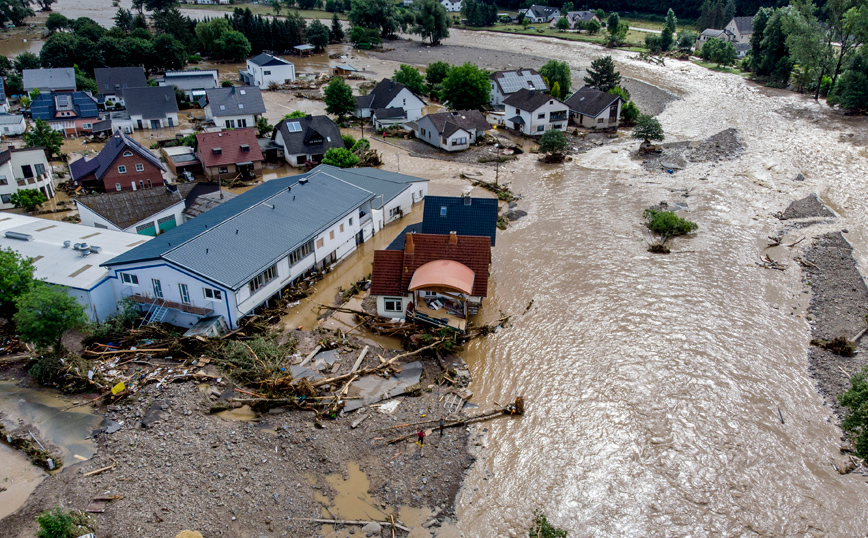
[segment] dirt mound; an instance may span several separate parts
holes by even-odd
[[[744,146],[739,137],[737,129],[733,128],[729,128],[707,138],[697,143],[690,144],[685,157],[689,162],[707,162],[721,160],[728,160],[736,158],[743,150]]]
[[[782,214],[779,218],[783,220],[807,218],[818,218],[835,217],[834,213],[824,204],[819,199],[816,193],[813,193],[803,199],[792,202]]]

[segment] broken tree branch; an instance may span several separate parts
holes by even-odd
[[[354,525],[363,526],[373,522],[382,525],[396,528],[405,532],[410,532],[410,529],[399,524],[386,521],[362,520],[344,520],[315,518],[292,518],[296,520],[307,521],[311,521],[316,523],[336,525],[340,524],[343,525]]]

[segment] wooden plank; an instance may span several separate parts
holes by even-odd
[[[350,372],[350,373],[354,373],[360,366],[366,355],[370,347],[366,345],[361,352],[359,356],[353,366]]]
[[[305,365],[322,349],[322,345],[318,345],[301,363],[300,366],[304,366]]]
[[[354,429],[358,427],[363,421],[370,417],[370,413],[365,414],[356,420],[351,424],[351,428]]]

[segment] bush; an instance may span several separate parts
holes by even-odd
[[[88,330],[89,336],[82,342],[88,346],[97,343],[103,343],[116,342],[127,336],[128,331],[136,326],[137,322],[141,319],[142,315],[139,310],[138,303],[129,298],[125,298],[118,303],[118,314],[110,317],[102,323],[89,325]]]
[[[528,538],[567,538],[568,535],[566,530],[556,527],[547,521],[547,517],[540,511],[534,511],[534,524],[528,532]]]
[[[46,385],[50,385],[56,382],[59,376],[59,372],[63,365],[59,357],[51,353],[46,353],[36,359],[30,367],[28,371],[29,375],[41,384]]]
[[[853,440],[855,444],[855,454],[863,459],[868,458],[868,378],[868,367],[864,367],[861,372],[857,373],[850,378],[851,386],[847,392],[838,396],[838,400],[841,405],[849,410],[842,423],[842,428]]]
[[[59,507],[52,511],[44,511],[37,516],[37,522],[40,528],[37,533],[37,538],[74,538],[95,530],[95,525],[91,522],[87,516],[79,512],[68,512]]]
[[[221,82],[221,87],[231,87],[233,86],[233,82],[230,80],[224,80],[222,81]]]
[[[637,119],[637,123],[633,130],[632,137],[638,139],[642,140],[647,144],[654,140],[663,141],[665,137],[663,129],[659,121],[650,115],[642,114]]]
[[[694,231],[698,228],[697,224],[677,216],[673,211],[660,211],[652,209],[646,209],[643,216],[647,222],[647,227],[653,232],[664,237],[668,237],[687,234]]]
[[[645,46],[650,52],[655,53],[662,51],[662,43],[660,35],[648,33],[645,37]]]
[[[326,153],[321,163],[342,168],[350,168],[359,163],[359,157],[352,153],[351,151],[344,148],[331,148]]]
[[[346,149],[350,150],[355,146],[356,142],[356,141],[353,136],[348,134],[343,134],[342,137],[344,144]]]
[[[547,131],[541,136],[538,150],[542,153],[558,154],[563,152],[568,146],[568,141],[566,135],[561,131],[554,129],[552,129]]]
[[[636,104],[632,101],[628,101],[628,102],[622,105],[621,112],[621,118],[623,122],[628,124],[632,124],[636,122],[641,113]]]

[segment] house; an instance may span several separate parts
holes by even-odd
[[[8,88],[7,90],[5,79],[0,79],[0,113],[6,114],[11,110],[10,105],[8,98]]]
[[[31,104],[31,116],[33,120],[40,119],[48,123],[53,129],[61,132],[66,136],[77,136],[83,133],[90,133],[95,122],[99,121],[99,113],[96,99],[88,93],[81,91],[55,92],[41,93],[34,98]]]
[[[75,185],[87,188],[96,188],[106,191],[136,190],[163,186],[163,173],[167,170],[156,156],[120,130],[117,130],[97,155],[90,159],[83,158],[70,163],[70,172]]]
[[[341,64],[330,67],[330,76],[339,76],[343,78],[346,78],[353,75],[359,71],[351,65],[347,64]]]
[[[619,96],[586,87],[575,92],[565,103],[569,109],[571,118],[580,126],[595,129],[617,129],[620,117],[620,112],[623,101]]]
[[[328,116],[313,116],[309,115],[303,118],[285,119],[278,123],[273,132],[272,137],[273,142],[282,148],[283,157],[292,167],[303,167],[306,161],[321,162],[325,154],[329,149],[345,147],[339,128]]]
[[[749,44],[753,32],[752,23],[753,18],[748,16],[749,17],[735,17],[725,26],[725,30],[731,38],[730,40],[737,44]]]
[[[462,236],[454,232],[444,235],[433,235],[417,233],[406,234],[403,250],[377,250],[374,255],[370,295],[376,298],[378,315],[392,318],[409,319],[438,326],[447,326],[459,331],[466,331],[468,316],[476,314],[487,292],[491,254],[491,245],[488,237]]]
[[[11,196],[20,189],[37,189],[50,200],[55,197],[55,187],[51,167],[46,156],[44,148],[40,147],[14,149],[10,148],[0,153],[0,209],[9,209],[13,207]]]
[[[522,89],[534,90],[546,93],[549,89],[541,75],[533,69],[521,69],[506,71],[497,71],[489,75],[491,88],[490,95],[490,103],[494,106],[499,106],[503,104],[503,100],[507,97]]]
[[[98,102],[109,110],[120,107],[124,108],[124,90],[128,88],[139,88],[146,87],[147,83],[143,67],[137,66],[135,67],[95,68],[94,72],[97,88]]]
[[[740,59],[746,57],[747,53],[751,51],[752,47],[751,47],[750,43],[735,43],[736,52],[736,56]]]
[[[498,209],[498,200],[494,198],[473,198],[469,196],[452,197],[440,196],[429,196],[425,202],[421,233],[439,235],[446,235],[453,231],[457,232],[461,236],[483,236],[489,238],[492,248],[496,243],[496,238]]]
[[[394,126],[400,126],[409,121],[408,114],[404,108],[400,107],[389,107],[391,108],[374,109],[371,115],[372,124],[375,129],[380,130],[388,129]]]
[[[206,90],[204,97],[200,99],[200,105],[204,107],[206,120],[214,122],[216,126],[225,129],[229,129],[249,127],[255,127],[258,116],[265,113],[265,107],[260,88],[254,86],[248,87],[237,87],[217,88]]]
[[[75,72],[73,67],[67,68],[29,69],[24,69],[22,74],[23,88],[25,92],[29,94],[33,89],[38,89],[41,93],[62,92],[74,92],[76,89]]]
[[[27,126],[23,115],[19,114],[0,113],[0,132],[5,136],[18,136],[23,134],[26,130]]]
[[[166,71],[162,79],[158,81],[159,86],[174,86],[184,91],[189,101],[194,102],[198,100],[205,95],[206,90],[220,87],[219,81],[218,70],[214,69],[210,70],[197,70],[188,70]]]
[[[375,112],[379,112],[378,120],[386,123],[390,118],[399,115],[406,121],[414,121],[422,117],[422,108],[427,105],[423,100],[414,94],[402,84],[393,81],[389,79],[382,79],[368,95],[356,97],[356,109],[354,115],[359,118],[371,118]],[[403,109],[403,114],[393,111],[388,113],[387,110],[396,108]]]
[[[569,24],[569,29],[581,29],[585,27],[583,26],[592,20],[596,20],[599,24],[601,22],[594,12],[590,11],[574,11],[570,12],[567,12],[565,16]],[[550,28],[555,28],[560,17],[551,21]]]
[[[709,28],[702,31],[697,41],[696,46],[697,51],[708,39],[714,38],[719,39],[723,41],[730,41],[731,36],[726,30],[712,29]]]
[[[445,8],[447,12],[454,13],[460,13],[462,9],[462,0],[441,0],[441,4]]]
[[[185,183],[179,185],[165,184],[163,188],[156,188],[133,191],[112,192],[78,197],[76,201],[82,225],[142,235],[155,236],[177,226],[185,221],[184,211],[193,204],[198,196],[218,191],[220,187],[217,183]]]
[[[201,171],[202,168],[201,163],[197,156],[194,148],[186,146],[175,146],[173,147],[164,147],[160,149],[161,157],[169,171],[176,177],[184,176],[185,171],[191,173]]]
[[[141,304],[150,321],[163,321],[188,328],[206,317],[222,317],[229,328],[237,328],[239,320],[306,275],[340,261],[356,250],[357,241],[372,234],[371,201],[375,195],[341,180],[344,171],[315,170],[306,174],[270,180],[215,207],[200,216],[162,234],[142,245],[105,262],[103,266],[109,269],[117,298],[130,297]]]
[[[196,154],[202,165],[206,177],[213,181],[239,178],[246,181],[256,177],[261,174],[264,158],[257,140],[256,131],[250,128],[227,131],[200,133],[196,134],[197,147]]]
[[[247,60],[247,69],[239,71],[241,83],[251,86],[256,86],[262,89],[268,89],[272,83],[279,85],[289,84],[295,81],[296,77],[294,64],[281,58],[265,53],[260,53],[259,55]]]
[[[117,303],[109,271],[100,264],[148,241],[148,237],[135,237],[125,233],[107,230],[98,230],[76,224],[7,213],[0,215],[0,248],[8,248],[31,260],[35,269],[34,277],[52,285],[61,286],[84,307],[90,321],[102,322],[117,312]]]
[[[533,5],[526,10],[519,12],[524,14],[526,20],[528,20],[533,23],[547,23],[560,18],[560,11],[556,8],[548,6]]]
[[[460,110],[426,115],[416,123],[415,136],[421,140],[447,151],[457,151],[466,149],[477,141],[478,137],[491,128],[482,113],[476,110]]]
[[[398,220],[411,212],[414,205],[426,199],[428,188],[428,180],[420,178],[373,168],[360,168],[343,170],[327,165],[321,165],[317,168],[340,176],[343,180],[358,187],[372,192],[375,196],[371,203],[374,234],[382,229],[385,225]]]
[[[568,123],[568,107],[561,101],[543,93],[533,90],[521,89],[508,97],[504,100],[505,112],[505,127],[512,129],[516,129],[529,136],[540,135],[546,131],[553,129],[565,131]]]
[[[174,89],[170,87],[153,86],[155,87],[128,88],[124,91],[126,108],[130,118],[136,129],[158,129],[178,126],[178,107]]]

